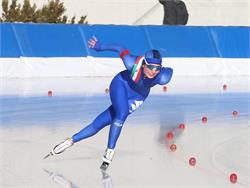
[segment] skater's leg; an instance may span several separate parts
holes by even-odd
[[[127,91],[125,86],[124,83],[120,82],[112,82],[110,88],[110,96],[111,98],[113,111],[115,112],[115,115],[111,123],[109,134],[108,147],[110,149],[114,149],[116,145],[117,139],[118,139],[122,129],[124,121],[125,121],[129,113],[128,98]]]
[[[94,135],[95,134],[99,131],[106,126],[110,124],[114,116],[114,112],[110,105],[110,107],[108,109],[103,112],[98,116],[96,118],[91,124],[84,128],[79,132],[72,137],[67,139],[54,147],[50,153],[43,158],[45,158],[49,157],[51,155],[59,154],[61,153],[71,146],[76,142]]]
[[[113,108],[112,110],[111,105],[109,108],[96,117],[96,118],[91,124],[84,128],[79,132],[74,135],[73,135],[72,139],[74,143],[86,138],[90,137],[97,133],[98,132],[103,128],[108,125],[111,124],[112,118],[114,115]]]
[[[123,124],[127,117],[129,113],[128,101],[128,97],[126,88],[123,82],[112,82],[110,88],[110,95],[112,103],[112,108],[115,113],[114,117],[111,123],[109,134],[108,146],[103,157],[103,162],[100,168],[105,171],[112,160],[114,156],[114,150],[117,141],[121,132]]]
[[[71,147],[74,143],[86,138],[92,136],[98,132],[100,130],[105,127],[105,126],[110,124],[114,116],[114,112],[112,108],[110,107],[102,113],[89,125],[76,134],[71,138],[69,138],[59,144],[55,146],[49,154],[44,157],[45,158],[46,158],[52,155],[59,154],[66,150],[67,148]]]

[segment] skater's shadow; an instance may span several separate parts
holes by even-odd
[[[103,188],[114,188],[112,179],[110,175],[105,171],[101,170],[102,178],[102,180]]]
[[[56,172],[54,172],[44,169],[44,172],[46,172],[54,183],[55,183],[61,187],[66,188],[80,188],[76,184],[69,180],[61,174]],[[113,184],[111,176],[106,172],[101,170],[102,180],[102,182],[103,188],[113,188]]]
[[[54,183],[55,183],[61,187],[66,188],[79,188],[78,186],[71,181],[64,177],[62,174],[54,172],[44,169],[44,172],[46,172]]]

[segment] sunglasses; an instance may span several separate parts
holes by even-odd
[[[152,70],[151,71],[155,70],[156,71],[160,71],[161,70],[161,66],[157,65],[148,64],[145,60],[145,63],[148,69]]]

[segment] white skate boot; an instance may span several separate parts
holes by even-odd
[[[50,156],[59,154],[65,151],[65,150],[73,145],[73,140],[70,138],[67,139],[54,147],[50,153],[44,157],[44,159],[48,158]]]
[[[100,169],[105,171],[108,167],[112,160],[113,160],[114,154],[115,153],[113,149],[111,149],[107,148],[105,151],[105,153],[103,157],[103,162],[100,168]]]

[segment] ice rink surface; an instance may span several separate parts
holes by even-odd
[[[95,136],[77,143],[62,154],[45,160],[41,160],[56,144],[77,132],[89,123],[110,104],[109,95],[104,92],[108,88],[111,78],[65,78],[57,79],[53,78],[41,79],[15,79],[1,80],[0,93],[0,187],[7,188],[15,187],[20,188],[77,188],[93,187],[104,188],[141,188],[155,188],[159,187],[184,188],[242,188],[250,187],[250,131],[249,112],[250,96],[249,77],[175,77],[164,92],[162,86],[157,86],[151,90],[151,94],[142,106],[127,119],[117,144],[115,157],[107,172],[103,174],[99,169],[108,138],[108,127],[104,129]],[[229,175],[236,172],[238,178],[235,184],[230,182]],[[196,158],[196,166],[189,166],[189,157]],[[167,140],[166,135],[170,130],[174,135],[172,140]],[[170,151],[169,146],[174,143],[177,147],[176,152]],[[177,128],[182,123],[186,124],[184,130]],[[207,123],[202,123],[201,118],[207,116]],[[49,89],[53,94],[51,98],[47,94]],[[239,112],[236,116],[232,115],[233,111]],[[228,89],[223,90],[224,83]]]

